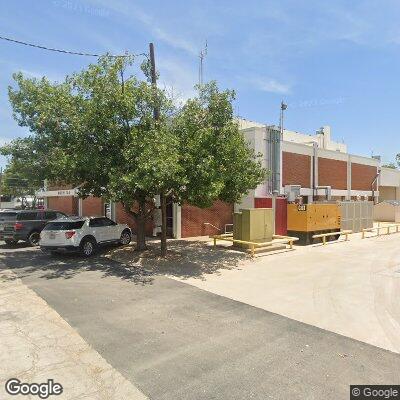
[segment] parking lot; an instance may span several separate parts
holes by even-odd
[[[183,281],[199,288],[303,322],[395,352],[400,353],[400,304],[397,297],[400,292],[400,255],[399,251],[400,235],[396,234],[369,237],[361,240],[361,234],[354,234],[349,241],[331,242],[325,246],[320,245],[303,247],[298,247],[293,251],[262,256],[252,261],[243,262],[238,269],[221,269],[218,274],[205,274],[203,279],[189,278]]]
[[[34,249],[23,246],[13,249],[1,246],[1,268],[10,270],[22,280],[22,284],[35,291],[54,310],[102,357],[149,398],[164,399],[324,398],[328,399],[347,398],[350,383],[372,383],[381,384],[398,383],[400,379],[400,355],[388,350],[398,351],[396,338],[399,306],[395,296],[398,286],[395,269],[399,259],[394,247],[400,236],[392,236],[310,248],[257,258],[254,262],[234,255],[227,259],[225,250],[202,247],[204,252],[215,252],[211,270],[203,259],[201,267],[190,273],[191,264],[179,277],[179,268],[162,270],[124,265],[104,257],[106,250],[94,258],[85,259],[72,255],[51,258]],[[215,257],[219,254],[224,258],[220,269]],[[234,265],[230,268],[225,264],[229,260]],[[178,264],[186,262],[184,257]]]

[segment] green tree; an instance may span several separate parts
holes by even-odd
[[[391,162],[383,164],[382,163],[382,167],[393,169],[397,169],[397,165],[395,163]]]
[[[265,179],[266,171],[261,167],[260,156],[250,149],[239,129],[238,123],[234,121],[232,102],[235,100],[235,92],[230,90],[220,91],[214,81],[199,87],[199,96],[188,101],[179,112],[173,122],[173,129],[179,140],[183,179],[176,187],[174,193],[179,202],[186,201],[200,207],[209,207],[216,200],[234,203],[240,200],[242,196],[255,187]]]
[[[45,178],[45,171],[34,145],[33,141],[29,138],[17,139],[6,145],[0,148],[0,153],[8,158],[8,163],[2,175],[1,184],[1,193],[4,195],[9,195],[13,197],[25,197],[29,196],[33,198],[33,203],[35,203],[36,196],[36,192],[43,187],[43,182]]]
[[[90,65],[86,70],[68,77],[61,83],[52,83],[45,78],[39,79],[25,79],[21,73],[13,75],[18,87],[9,89],[9,96],[16,118],[20,125],[29,127],[32,133],[29,139],[37,149],[46,171],[47,178],[54,182],[67,183],[79,187],[79,195],[85,198],[89,195],[100,196],[123,204],[126,211],[135,218],[137,225],[137,247],[140,251],[145,248],[145,221],[149,217],[154,196],[159,193],[161,186],[175,174],[176,158],[174,142],[169,130],[163,128],[172,110],[172,105],[161,89],[156,93],[150,84],[132,74],[127,75],[127,70],[133,65],[133,59],[102,57],[97,64]],[[160,121],[156,123],[153,119],[153,109],[156,105],[160,110]]]
[[[14,75],[16,87],[9,87],[9,96],[16,119],[20,125],[28,127],[32,133],[25,143],[30,146],[40,164],[37,174],[54,182],[71,184],[79,188],[79,195],[85,197],[89,195],[100,196],[123,204],[126,211],[135,218],[137,225],[137,249],[145,249],[145,221],[150,216],[155,195],[161,196],[164,215],[167,196],[180,203],[186,201],[201,207],[209,206],[217,199],[234,202],[263,179],[265,171],[261,167],[256,155],[248,148],[233,119],[232,104],[234,93],[229,91],[220,92],[215,83],[199,87],[199,97],[188,101],[181,109],[176,109],[164,90],[157,89],[146,79],[140,79],[132,72],[133,58],[113,58],[105,56],[99,59],[98,63],[90,65],[85,70],[68,77],[61,83],[53,83],[46,79],[27,79],[20,73]],[[162,240],[162,254],[166,253],[165,226],[164,222]],[[15,142],[7,149],[9,155],[15,150],[19,142]],[[160,117],[156,122],[152,116],[155,108],[159,110]],[[144,63],[142,69],[147,76],[148,63]],[[31,156],[25,155],[22,159],[29,161]]]

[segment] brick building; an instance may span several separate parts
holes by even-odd
[[[180,238],[209,235],[221,232],[225,232],[226,225],[232,223],[233,206],[217,200],[211,208],[203,209],[187,204],[180,206],[176,204],[170,204],[167,209],[167,223],[170,237]],[[108,202],[100,198],[90,196],[84,199],[79,198],[77,189],[60,187],[51,187],[38,193],[39,196],[45,199],[45,207],[64,212],[69,215],[92,216],[97,216],[104,215],[120,223],[126,223],[135,231],[135,219],[125,211],[123,206],[119,203]],[[154,234],[155,223],[154,218],[150,218],[146,225],[146,234],[150,236]]]
[[[278,183],[277,195],[284,196],[287,185],[300,185],[300,192],[304,202],[310,202],[324,194],[316,188],[320,186],[330,186],[333,199],[345,200],[360,198],[377,200],[381,190],[386,197],[393,193],[398,197],[400,196],[400,172],[381,168],[378,159],[348,154],[346,144],[332,141],[329,127],[323,127],[314,135],[310,135],[284,130],[283,139],[279,144],[279,166],[276,176]],[[269,203],[272,195],[271,184],[271,176],[266,181],[250,192],[243,199],[241,203],[234,206],[219,201],[207,209],[201,209],[188,204],[181,205],[171,204],[168,208],[168,225],[171,237],[181,238],[206,235],[223,232],[233,220],[232,215],[234,208],[264,206]],[[119,222],[127,223],[135,230],[135,220],[125,212],[121,204],[108,203],[101,199],[92,197],[83,200],[78,198],[76,188],[50,188],[41,194],[46,199],[47,207],[63,211],[69,214],[85,215],[106,215]],[[263,154],[262,165],[270,170],[271,162],[271,142],[268,138],[268,128],[261,124],[240,120],[242,131],[250,146],[258,153]],[[146,229],[147,234],[152,236],[155,220],[149,220]]]
[[[333,199],[340,200],[349,200],[359,198],[377,200],[379,195],[378,184],[378,177],[380,170],[380,164],[378,159],[349,154],[345,144],[331,140],[330,127],[322,127],[315,135],[308,135],[287,130],[283,130],[283,139],[279,144],[278,154],[274,156],[280,158],[280,167],[277,173],[277,179],[276,193],[281,196],[287,194],[287,187],[291,185],[300,186],[300,193],[305,203],[310,202],[325,194],[319,187],[329,187]],[[250,145],[257,153],[261,153],[263,157],[262,162],[267,169],[271,169],[271,137],[268,130],[278,130],[275,126],[267,127],[256,123],[252,125],[251,121],[244,121],[242,131]],[[272,196],[272,185],[270,176],[266,182],[258,186],[255,190],[250,192],[243,200],[240,206],[253,207],[256,198],[267,198]]]

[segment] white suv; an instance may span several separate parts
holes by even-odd
[[[52,221],[45,225],[41,233],[39,243],[41,250],[45,252],[56,253],[62,251],[79,251],[83,256],[90,257],[95,251],[98,244],[117,243],[124,245],[130,244],[132,234],[130,228],[125,224],[118,224],[106,217],[67,217]]]

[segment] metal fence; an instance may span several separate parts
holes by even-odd
[[[351,230],[355,233],[356,232],[360,232],[364,229],[373,227],[373,201],[341,201],[339,203],[341,211],[341,230]]]

